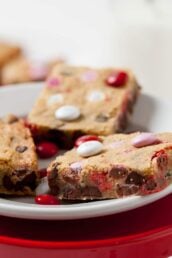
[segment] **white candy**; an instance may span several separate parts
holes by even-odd
[[[50,190],[48,183],[47,177],[43,177],[45,178],[42,178],[40,182],[35,191],[36,191],[36,195],[39,195],[48,193]]]
[[[102,91],[96,90],[91,92],[90,93],[87,97],[87,100],[91,102],[101,101],[105,99],[105,95]]]
[[[54,104],[63,102],[64,98],[62,94],[55,94],[51,96],[50,96],[47,102],[47,103],[49,106]]]
[[[97,141],[88,141],[86,142],[85,142],[78,146],[80,147],[77,148],[77,152],[80,156],[84,157],[87,157],[98,154],[99,153],[103,150],[103,144],[101,142]]]
[[[70,105],[65,105],[67,106],[63,106],[56,110],[55,113],[55,117],[58,119],[66,121],[71,121],[76,119],[80,117],[80,111],[78,107]]]

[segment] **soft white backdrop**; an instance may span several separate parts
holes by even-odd
[[[135,72],[145,91],[167,97],[172,96],[172,85],[171,81],[172,67],[172,0],[157,0],[153,1],[139,0],[0,0],[0,38],[9,39],[23,44],[30,55],[38,59],[44,59],[59,56],[68,58],[71,63],[78,64],[83,64],[95,66],[103,66],[107,65],[126,66],[131,67]]]

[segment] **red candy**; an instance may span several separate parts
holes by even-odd
[[[50,158],[52,157],[58,153],[58,149],[57,145],[51,142],[47,141],[41,141],[43,142],[39,142],[36,146],[36,150],[39,157],[43,159]]]
[[[61,203],[59,201],[55,196],[47,194],[41,194],[43,195],[39,195],[35,197],[35,201],[37,204],[46,205],[57,205]]]
[[[116,87],[124,86],[127,81],[128,77],[127,73],[122,71],[114,73],[113,73],[110,75],[109,76],[106,80],[106,84],[109,86]]]
[[[93,140],[98,141],[99,141],[101,140],[97,137],[99,136],[93,135],[84,135],[86,136],[82,136],[78,138],[75,142],[75,147],[79,147],[82,143],[89,141],[95,141]]]
[[[47,176],[47,169],[45,168],[41,169],[39,171],[39,177],[42,178]]]

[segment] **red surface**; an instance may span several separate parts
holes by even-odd
[[[111,216],[90,219],[70,221],[47,221],[25,220],[1,217],[0,223],[0,257],[9,258],[32,258],[40,256],[42,258],[80,258],[126,258],[134,257],[141,258],[166,258],[172,255],[172,195],[167,197],[150,205],[131,211]]]

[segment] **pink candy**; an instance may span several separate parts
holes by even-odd
[[[97,78],[97,73],[96,72],[92,70],[89,70],[87,71],[81,75],[81,80],[84,82],[88,82],[95,81]]]
[[[160,143],[160,141],[154,134],[150,133],[140,133],[140,134],[136,136],[136,137],[132,139],[132,145],[137,148],[141,148],[142,147],[151,145]]]
[[[52,77],[48,79],[47,82],[47,87],[52,88],[58,86],[60,84],[60,80],[59,79],[55,77]]]

